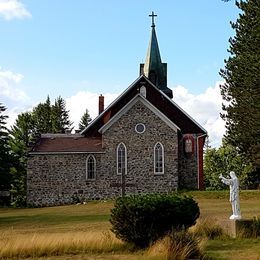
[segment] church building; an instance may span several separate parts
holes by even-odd
[[[203,148],[207,132],[203,127],[174,102],[174,94],[167,86],[167,63],[162,63],[155,29],[154,16],[152,12],[151,35],[145,63],[140,65],[140,76],[113,101],[108,107],[104,110],[104,96],[100,95],[98,104],[99,114],[82,132],[74,134],[42,134],[38,141],[29,153],[27,169],[27,204],[35,206],[46,206],[66,204],[85,200],[114,198],[123,195],[153,193],[166,193],[182,189],[203,189]]]

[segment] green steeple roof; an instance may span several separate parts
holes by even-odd
[[[140,74],[142,74],[146,76],[155,86],[161,90],[171,98],[173,97],[172,92],[167,86],[167,63],[162,63],[160,54],[159,47],[156,35],[154,20],[155,15],[152,11],[152,15],[150,15],[152,18],[152,27],[150,40],[146,57],[145,64],[140,64]]]

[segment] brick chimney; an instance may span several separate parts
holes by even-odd
[[[102,96],[102,93],[99,97],[99,114],[101,114],[104,110],[104,96]]]

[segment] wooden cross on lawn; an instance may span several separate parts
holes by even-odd
[[[156,16],[152,10],[152,14],[148,16],[151,17],[152,17],[152,26],[150,27],[155,27],[154,21],[154,17],[157,17],[157,14]]]

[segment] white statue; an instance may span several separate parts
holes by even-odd
[[[239,200],[239,181],[234,172],[232,170],[229,174],[231,178],[226,178],[222,176],[222,173],[219,177],[223,183],[230,186],[230,200],[232,207],[233,214],[230,217],[230,219],[234,220],[235,219],[241,219],[240,207]]]

